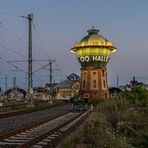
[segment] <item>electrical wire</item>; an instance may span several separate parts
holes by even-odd
[[[50,64],[49,63],[45,65],[33,72],[33,74],[46,67]]]
[[[24,58],[27,58],[22,54],[9,48],[1,44],[0,43],[0,47],[4,48],[9,51],[18,55]]]
[[[40,37],[35,26],[34,21],[33,24],[33,28],[36,34],[42,49],[43,49],[44,53],[47,57],[49,60],[50,58],[46,50],[43,45]]]
[[[33,28],[39,41],[39,42],[41,46],[43,52],[44,50],[44,54],[49,58],[47,59],[51,59],[48,54],[43,45],[40,37],[34,24],[34,22],[31,24],[33,24]],[[24,42],[25,44],[26,42],[25,40],[21,38],[13,32],[11,31],[7,28],[1,24],[2,25],[0,25],[2,29],[6,30],[8,32],[13,36],[20,41]],[[20,56],[24,58],[26,57],[22,54],[7,47],[2,44],[0,44],[0,48],[1,47],[7,50]],[[20,16],[9,13],[4,12],[0,11],[0,14],[12,16],[17,17],[27,18],[29,17]],[[12,63],[13,61],[12,62],[8,61],[6,62],[8,63],[12,66],[21,71],[28,74],[28,73],[24,71],[24,70],[17,66]],[[34,77],[36,77],[34,74],[35,73],[49,65],[50,64],[47,64],[38,69],[33,72],[33,78]]]
[[[0,14],[5,15],[7,15],[15,17],[20,17],[18,15],[10,13],[0,11]]]
[[[13,36],[18,39],[18,40],[23,42],[24,43],[28,43],[26,41],[17,35],[13,32],[9,30],[9,29],[5,27],[1,24],[0,23],[0,27],[8,32]]]
[[[13,64],[11,63],[13,62],[7,61],[7,63],[8,63],[15,68],[27,74],[29,74],[21,68]]]

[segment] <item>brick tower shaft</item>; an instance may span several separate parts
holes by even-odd
[[[102,99],[109,98],[109,93],[108,88],[107,77],[106,68],[81,68],[81,73],[80,90],[80,94],[85,97],[98,99]]]

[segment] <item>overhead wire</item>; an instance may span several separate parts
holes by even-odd
[[[1,28],[9,33],[18,40],[20,41],[18,42],[22,41],[20,42],[26,43],[26,41],[17,35],[12,31],[9,30],[11,29],[9,29],[0,23],[0,28]],[[25,59],[27,58],[22,54],[21,53],[10,48],[5,46],[1,41],[0,46],[1,47],[3,47],[1,48],[11,52],[12,53],[13,53],[22,57],[24,58],[22,59],[26,58]],[[8,62],[6,58],[4,62],[4,57],[1,59],[4,63],[5,62],[9,64],[12,66],[17,70],[21,71],[25,73],[28,73],[21,68],[13,64],[13,63],[9,61]],[[3,14],[3,15],[7,15],[15,17],[20,17],[20,16],[9,13],[4,12],[0,11],[0,15]]]
[[[48,58],[49,60],[50,58],[45,48],[44,47],[40,37],[34,23],[34,20],[33,22],[33,28],[36,34],[42,49],[43,49],[45,56],[49,57]]]
[[[8,63],[14,67],[15,68],[23,72],[29,74],[21,68],[13,64],[12,63],[12,62],[7,61],[7,63]]]
[[[37,24],[35,27],[35,21],[33,21],[33,28],[39,41],[40,45],[42,49],[42,51],[44,51],[45,56],[50,60],[51,59],[48,54],[45,48],[46,47],[44,47],[38,32],[36,28]],[[38,69],[33,72],[33,74],[41,70],[49,65],[49,63],[45,65]],[[40,63],[39,63],[40,65],[42,64]],[[37,22],[37,21],[36,20],[36,22]]]
[[[7,15],[15,17],[20,17],[18,15],[6,12],[4,12],[0,11],[0,14]]]
[[[50,58],[47,52],[42,43],[41,39],[35,26],[34,21],[33,21],[32,25],[33,23],[33,28],[35,32],[41,46],[42,50],[43,52],[44,50],[44,54],[48,57],[49,60]],[[13,32],[11,31],[7,28],[1,24],[0,27],[1,25],[1,29],[2,28],[8,32],[12,35],[17,39],[20,41],[24,42],[25,44],[26,42],[25,40],[21,38]],[[26,58],[24,55],[18,52],[7,47],[2,44],[0,44],[0,48],[1,47],[11,52],[20,56],[24,58]],[[19,17],[28,18],[26,17],[20,16],[10,13],[0,11],[0,14],[7,15],[15,17]],[[10,63],[8,64],[13,65],[16,69],[20,69],[18,70],[25,72],[26,74],[26,72],[22,70],[22,69],[15,65],[9,62],[6,63]],[[38,69],[33,72],[34,73],[35,73],[40,70],[49,65],[50,64],[47,64]]]
[[[0,27],[7,31],[8,32],[20,41],[24,42],[22,43],[28,43],[26,41],[17,35],[13,32],[9,30],[9,29],[5,27],[1,24],[0,23]]]
[[[1,44],[0,43],[0,47],[4,48],[9,51],[18,55],[24,58],[26,58],[24,55],[18,52],[7,47]]]
[[[33,74],[37,72],[46,67],[50,64],[49,63],[45,65],[35,71],[33,71]]]
[[[34,22],[33,22],[33,28],[34,28],[36,34],[40,44],[44,52],[44,53],[48,57],[48,59],[52,59],[49,56],[45,48],[44,47],[40,38],[39,34],[38,33],[36,28]],[[55,63],[58,66],[58,64],[57,63]],[[44,67],[39,70],[43,69]],[[46,67],[46,66],[45,66]],[[60,69],[59,69],[60,70]]]
[[[9,30],[9,29],[2,25],[2,23],[0,23],[0,27],[4,30],[11,34],[11,35],[20,41],[23,41],[21,42],[26,43],[26,41],[17,35],[13,32]],[[4,49],[9,51],[22,57],[26,59],[26,57],[22,54],[21,53],[11,49],[2,44],[0,44],[0,47],[4,48]],[[5,61],[5,62],[10,64],[10,65],[14,67],[20,71],[27,73],[24,71],[24,70],[15,65],[11,63],[9,62],[11,61]],[[16,15],[11,15],[12,16],[15,16],[20,17]],[[6,13],[8,14],[6,15],[10,15],[11,14]],[[4,61],[3,58],[2,60]]]

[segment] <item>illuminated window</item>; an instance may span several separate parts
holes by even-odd
[[[86,81],[84,79],[83,84],[83,88],[87,87],[86,86]]]
[[[93,80],[93,88],[96,88],[96,80]]]

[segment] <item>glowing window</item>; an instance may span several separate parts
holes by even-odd
[[[96,80],[93,80],[93,88],[96,88]]]
[[[86,86],[86,81],[84,79],[83,84],[83,88],[87,87]]]

